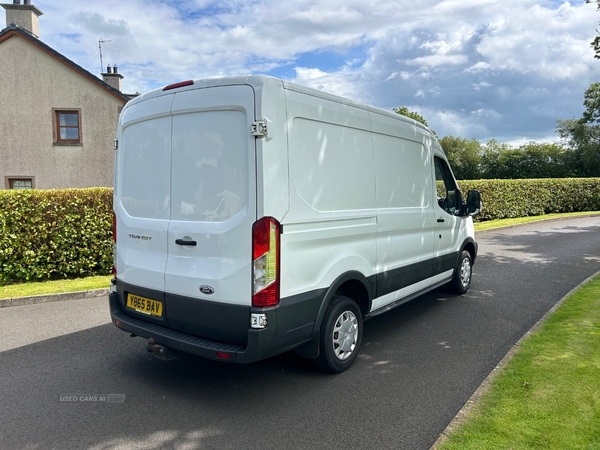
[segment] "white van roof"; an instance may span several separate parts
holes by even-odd
[[[193,84],[188,86],[178,88],[177,92],[202,88],[215,87],[233,85],[249,85],[257,90],[265,84],[269,80],[282,83],[284,89],[293,91],[343,104],[368,111],[372,113],[387,116],[417,127],[427,132],[432,134],[431,130],[421,123],[408,117],[376,107],[354,101],[347,98],[332,94],[266,75],[238,75],[236,76],[219,76],[204,78],[193,79]],[[169,90],[164,90],[167,86],[158,88],[143,94],[130,101],[126,106],[132,105],[146,100],[164,95],[168,95],[174,93]]]

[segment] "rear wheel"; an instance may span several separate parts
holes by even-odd
[[[351,365],[356,358],[361,344],[363,326],[362,315],[358,306],[352,299],[345,297],[334,297],[331,302],[324,316],[320,332],[319,357],[313,361],[320,368],[326,371],[335,373],[344,371]]]
[[[448,289],[453,293],[461,295],[467,292],[471,284],[472,272],[472,258],[470,253],[465,249],[461,254],[458,264],[456,268],[453,280],[447,284]]]

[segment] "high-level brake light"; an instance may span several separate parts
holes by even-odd
[[[191,80],[188,80],[184,81],[168,85],[163,88],[162,91],[166,91],[183,87],[193,85],[195,81]]]

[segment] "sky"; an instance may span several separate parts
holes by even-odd
[[[99,39],[102,43],[103,66],[116,64],[124,77],[123,88],[126,93],[144,92],[181,80],[223,75],[266,74],[386,109],[404,106],[422,115],[439,137],[449,135],[486,142],[491,139],[518,145],[525,142],[556,140],[556,120],[582,116],[584,92],[592,82],[600,81],[600,60],[595,59],[590,44],[600,20],[595,4],[585,4],[584,0],[569,2],[549,0],[325,0],[317,1],[303,0],[113,0],[93,1],[71,0],[31,0],[44,13],[40,18],[40,40],[96,75],[101,74]]]

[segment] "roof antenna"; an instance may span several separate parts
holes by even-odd
[[[101,74],[104,68],[103,62],[102,47],[105,44],[109,42],[111,42],[111,40],[102,40],[102,38],[100,38],[99,43],[99,52],[100,60]]]
[[[102,75],[102,71],[104,68],[103,61],[103,57],[102,50],[103,48],[108,51],[113,51],[118,53],[120,51],[118,50],[114,50],[109,48],[105,46],[105,44],[111,42],[111,40],[102,40],[102,38],[100,38],[99,43],[99,51],[100,59],[101,73]]]

